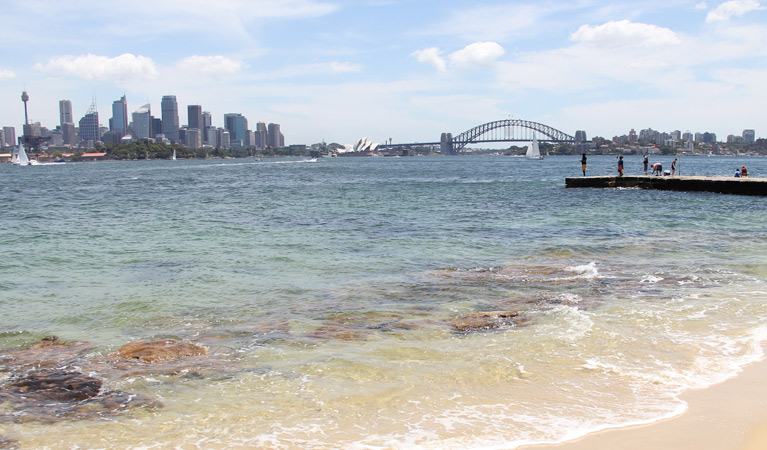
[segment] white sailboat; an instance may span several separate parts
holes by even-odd
[[[534,135],[533,140],[529,146],[528,146],[526,154],[526,158],[531,159],[543,159],[543,157],[540,153],[538,141],[536,136]]]
[[[33,159],[31,161],[28,157],[22,144],[20,144],[17,149],[12,158],[12,163],[15,165],[36,165],[37,161]]]
[[[176,155],[176,151],[177,150],[173,149],[172,160],[176,160],[177,159]]]

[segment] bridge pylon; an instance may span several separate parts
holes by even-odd
[[[452,133],[442,133],[441,136],[440,143],[441,153],[445,155],[453,155],[456,153],[454,149]]]

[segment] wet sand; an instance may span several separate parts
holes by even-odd
[[[525,446],[524,450],[647,450],[684,450],[688,449],[723,450],[767,450],[767,362],[763,361],[746,367],[737,377],[706,389],[691,391],[683,395],[682,399],[688,403],[688,409],[680,416],[647,425],[608,430],[592,434],[571,442],[554,445]]]

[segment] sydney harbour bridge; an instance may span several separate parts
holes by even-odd
[[[422,146],[440,146],[441,153],[450,155],[459,154],[468,144],[507,142],[529,142],[535,138],[540,142],[565,143],[576,143],[576,138],[552,127],[541,123],[517,119],[505,119],[476,126],[455,136],[450,133],[442,133],[440,142],[432,142],[397,144],[382,144],[378,148],[404,148]]]

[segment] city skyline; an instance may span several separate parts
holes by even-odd
[[[308,144],[326,139],[351,145],[363,135],[377,141],[411,142],[437,139],[442,132],[458,133],[485,122],[512,117],[545,123],[571,134],[580,129],[608,139],[634,128],[716,133],[721,138],[750,128],[762,133],[760,106],[766,99],[763,38],[767,37],[767,10],[756,0],[648,2],[563,1],[539,2],[480,1],[469,6],[456,0],[415,2],[370,0],[362,2],[307,0],[222,1],[211,9],[198,2],[159,1],[144,5],[151,14],[127,14],[123,6],[85,1],[72,5],[45,1],[5,5],[6,26],[0,32],[10,51],[0,64],[0,125],[15,127],[19,136],[24,117],[19,92],[30,92],[30,120],[51,128],[59,122],[59,100],[70,99],[75,122],[84,115],[94,96],[101,103],[101,123],[107,125],[108,105],[125,94],[129,112],[152,102],[160,113],[159,99],[170,92],[177,96],[178,112],[184,122],[184,105],[201,105],[212,114],[214,126],[223,127],[223,116],[234,111],[251,120],[279,123],[289,130],[286,141]],[[145,0],[139,0],[133,11],[139,11]]]

